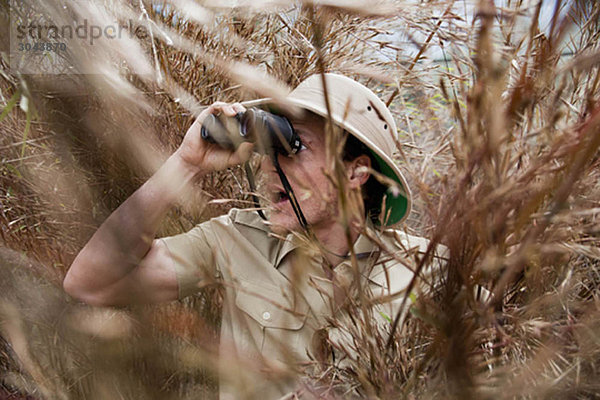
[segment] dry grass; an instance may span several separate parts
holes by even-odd
[[[219,8],[203,1],[209,22],[182,21],[178,13],[143,2],[154,27],[155,40],[123,43],[122,48],[94,47],[94,54],[73,47],[73,65],[106,75],[68,75],[52,77],[21,75],[3,61],[1,92],[6,111],[1,120],[0,225],[3,245],[0,308],[3,343],[0,357],[4,389],[45,398],[195,398],[215,393],[214,371],[205,370],[213,359],[219,316],[217,290],[162,308],[103,311],[72,304],[58,286],[67,266],[95,229],[176,147],[200,106],[216,101],[241,101],[265,95],[279,96],[314,71],[338,71],[358,78],[387,99],[399,125],[398,160],[407,174],[415,196],[415,208],[405,229],[448,246],[448,263],[439,272],[438,287],[429,291],[416,290],[410,315],[399,326],[374,327],[360,303],[349,306],[356,322],[331,321],[352,333],[361,361],[342,368],[322,364],[323,375],[306,377],[306,389],[334,398],[351,386],[363,398],[593,398],[598,395],[600,252],[598,248],[600,107],[598,103],[600,4],[575,0],[545,16],[538,1],[507,1],[503,9],[488,1],[477,2],[468,21],[464,2],[392,3],[396,11],[386,13],[367,3],[332,1],[326,6],[261,4],[255,7]],[[249,200],[243,172],[236,168],[204,178],[196,197],[170,214],[159,234],[172,234]],[[56,22],[68,20],[66,12],[91,13],[39,1],[23,2]],[[136,18],[143,13],[139,2],[114,1],[110,9],[118,19]],[[115,53],[128,60],[127,68],[108,62]],[[235,200],[206,206],[206,198]],[[9,107],[13,96],[29,107]],[[432,261],[423,257],[418,268],[426,268]]]

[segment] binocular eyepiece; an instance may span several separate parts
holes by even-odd
[[[243,113],[239,113],[234,117],[216,116],[212,114],[206,117],[202,123],[201,132],[201,137],[208,142],[214,143],[221,147],[232,151],[238,148],[242,142],[255,142],[255,151],[274,157],[279,154],[287,156],[293,155],[301,148],[302,144],[299,136],[294,130],[291,123],[286,117],[277,115],[258,109],[250,109]]]

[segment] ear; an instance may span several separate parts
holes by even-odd
[[[351,189],[356,189],[366,183],[370,176],[371,160],[367,155],[363,154],[362,155],[347,163],[347,167],[349,184]]]

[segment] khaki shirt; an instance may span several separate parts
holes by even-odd
[[[342,262],[329,275],[318,250],[302,244],[302,238],[291,234],[283,241],[271,235],[269,229],[255,212],[233,209],[227,214],[198,225],[187,233],[163,239],[171,255],[179,284],[179,297],[185,297],[216,281],[225,286],[224,294],[220,344],[220,399],[256,398],[276,399],[297,388],[296,379],[302,367],[308,365],[314,358],[316,333],[326,326],[328,317],[335,316],[340,304],[333,287],[348,287],[360,273],[360,283],[373,295],[400,294],[391,301],[383,305],[378,314],[392,320],[403,297],[402,293],[413,277],[411,270],[404,265],[414,265],[410,251],[424,252],[429,241],[397,231],[388,231],[377,235],[387,249],[383,251],[365,236],[361,235],[354,244],[360,272],[356,273],[350,262]],[[374,259],[389,259],[374,266]],[[400,252],[407,263],[398,262]],[[396,260],[388,256],[396,252]]]

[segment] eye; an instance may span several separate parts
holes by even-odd
[[[297,152],[297,153],[307,149],[307,147],[303,144],[305,143],[301,143],[299,148]]]

